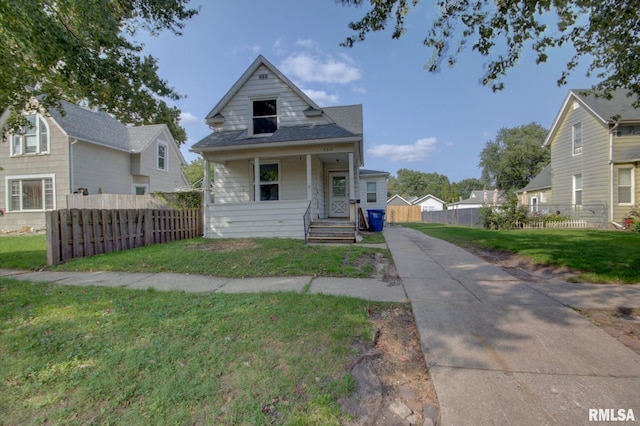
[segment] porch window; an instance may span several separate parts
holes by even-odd
[[[581,153],[582,151],[581,128],[581,123],[575,123],[572,128],[573,154],[576,155]]]
[[[54,209],[54,187],[52,174],[45,176],[17,177],[8,177],[6,183],[7,190],[9,197],[9,211],[41,211]]]
[[[573,176],[573,204],[576,205],[582,205],[582,178],[581,174],[578,174]]]
[[[260,201],[270,201],[279,200],[279,163],[268,163],[262,164],[261,162],[259,176],[260,196]],[[252,173],[252,182],[255,182],[255,180]],[[255,170],[252,166],[251,171]]]
[[[618,171],[618,203],[624,205],[633,205],[633,178],[632,180],[633,172],[633,168],[619,168]]]
[[[267,100],[254,100],[252,104],[253,114],[253,135],[265,135],[274,133],[277,129],[277,99],[269,99]]]
[[[377,201],[377,183],[375,182],[367,182],[366,185],[366,197],[367,203],[376,203]]]
[[[25,117],[29,124],[25,126],[19,134],[13,135],[11,142],[11,156],[15,156],[29,154],[41,154],[49,152],[49,135],[48,126],[45,120],[41,117],[34,114]]]
[[[158,170],[162,170],[166,172],[168,163],[167,158],[167,154],[168,146],[166,143],[158,141],[157,146],[157,166]]]

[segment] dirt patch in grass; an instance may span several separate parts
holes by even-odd
[[[640,310],[628,308],[610,309],[592,309],[580,308],[576,310],[586,318],[623,344],[640,355]]]
[[[191,250],[197,250],[215,252],[230,252],[245,249],[256,248],[257,244],[251,239],[230,239],[228,240],[215,240],[194,244],[186,245],[185,248]]]
[[[391,286],[401,285],[402,282],[398,274],[398,272],[392,259],[388,257],[382,252],[377,252],[361,256],[356,260],[356,264],[360,270],[361,269],[369,264],[373,272],[373,277],[381,280],[387,283]]]
[[[372,340],[354,342],[353,349],[359,354],[346,369],[357,379],[357,387],[355,392],[341,402],[343,410],[351,414],[354,420],[347,424],[352,426],[361,425],[375,425],[424,424],[424,417],[430,417],[436,424],[438,420],[438,405],[435,390],[428,374],[413,315],[409,308],[399,307],[390,311],[378,312],[369,311],[370,319],[377,328]]]

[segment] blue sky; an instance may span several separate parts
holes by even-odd
[[[180,38],[168,32],[157,37],[137,36],[146,45],[143,53],[152,55],[159,60],[159,75],[186,98],[175,103],[183,112],[181,124],[187,130],[188,140],[181,149],[188,163],[198,157],[188,149],[211,131],[204,123],[204,117],[226,93],[258,55],[262,54],[320,106],[363,104],[364,118],[365,168],[388,171],[394,175],[401,168],[445,175],[453,182],[480,177],[479,156],[487,141],[494,139],[499,129],[537,122],[546,128],[550,127],[569,89],[589,87],[594,83],[585,77],[585,68],[580,68],[571,75],[566,86],[558,88],[556,83],[571,52],[553,51],[547,64],[536,66],[533,55],[526,55],[505,79],[506,90],[496,93],[480,83],[486,60],[470,50],[462,54],[454,68],[432,74],[423,69],[432,53],[421,44],[428,26],[434,17],[428,0],[412,11],[407,20],[407,33],[399,40],[392,40],[390,30],[370,35],[367,40],[349,49],[338,45],[351,33],[347,25],[363,16],[367,9],[341,6],[332,0],[239,0],[193,2],[192,6],[202,5],[200,14],[188,22]]]

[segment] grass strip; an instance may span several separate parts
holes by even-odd
[[[356,337],[371,339],[372,331],[367,315],[368,310],[386,310],[391,304],[374,303],[352,298],[292,293],[230,294],[195,294],[88,287],[67,287],[50,284],[34,284],[0,278],[0,357],[0,409],[3,424],[317,424],[337,425],[346,420],[340,413],[339,398],[354,390],[355,380],[344,369],[357,354],[349,347]]]
[[[640,283],[640,235],[636,233],[590,229],[562,230],[545,229],[500,231],[458,226],[418,223],[408,223],[402,225],[468,249],[478,248],[496,250],[516,254],[530,259],[537,264],[568,268],[579,273],[577,280],[582,282],[603,283]]]

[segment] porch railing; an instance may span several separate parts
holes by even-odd
[[[303,216],[304,228],[304,233],[305,243],[306,243],[308,239],[308,235],[311,224],[311,202],[309,202],[308,206]]]

